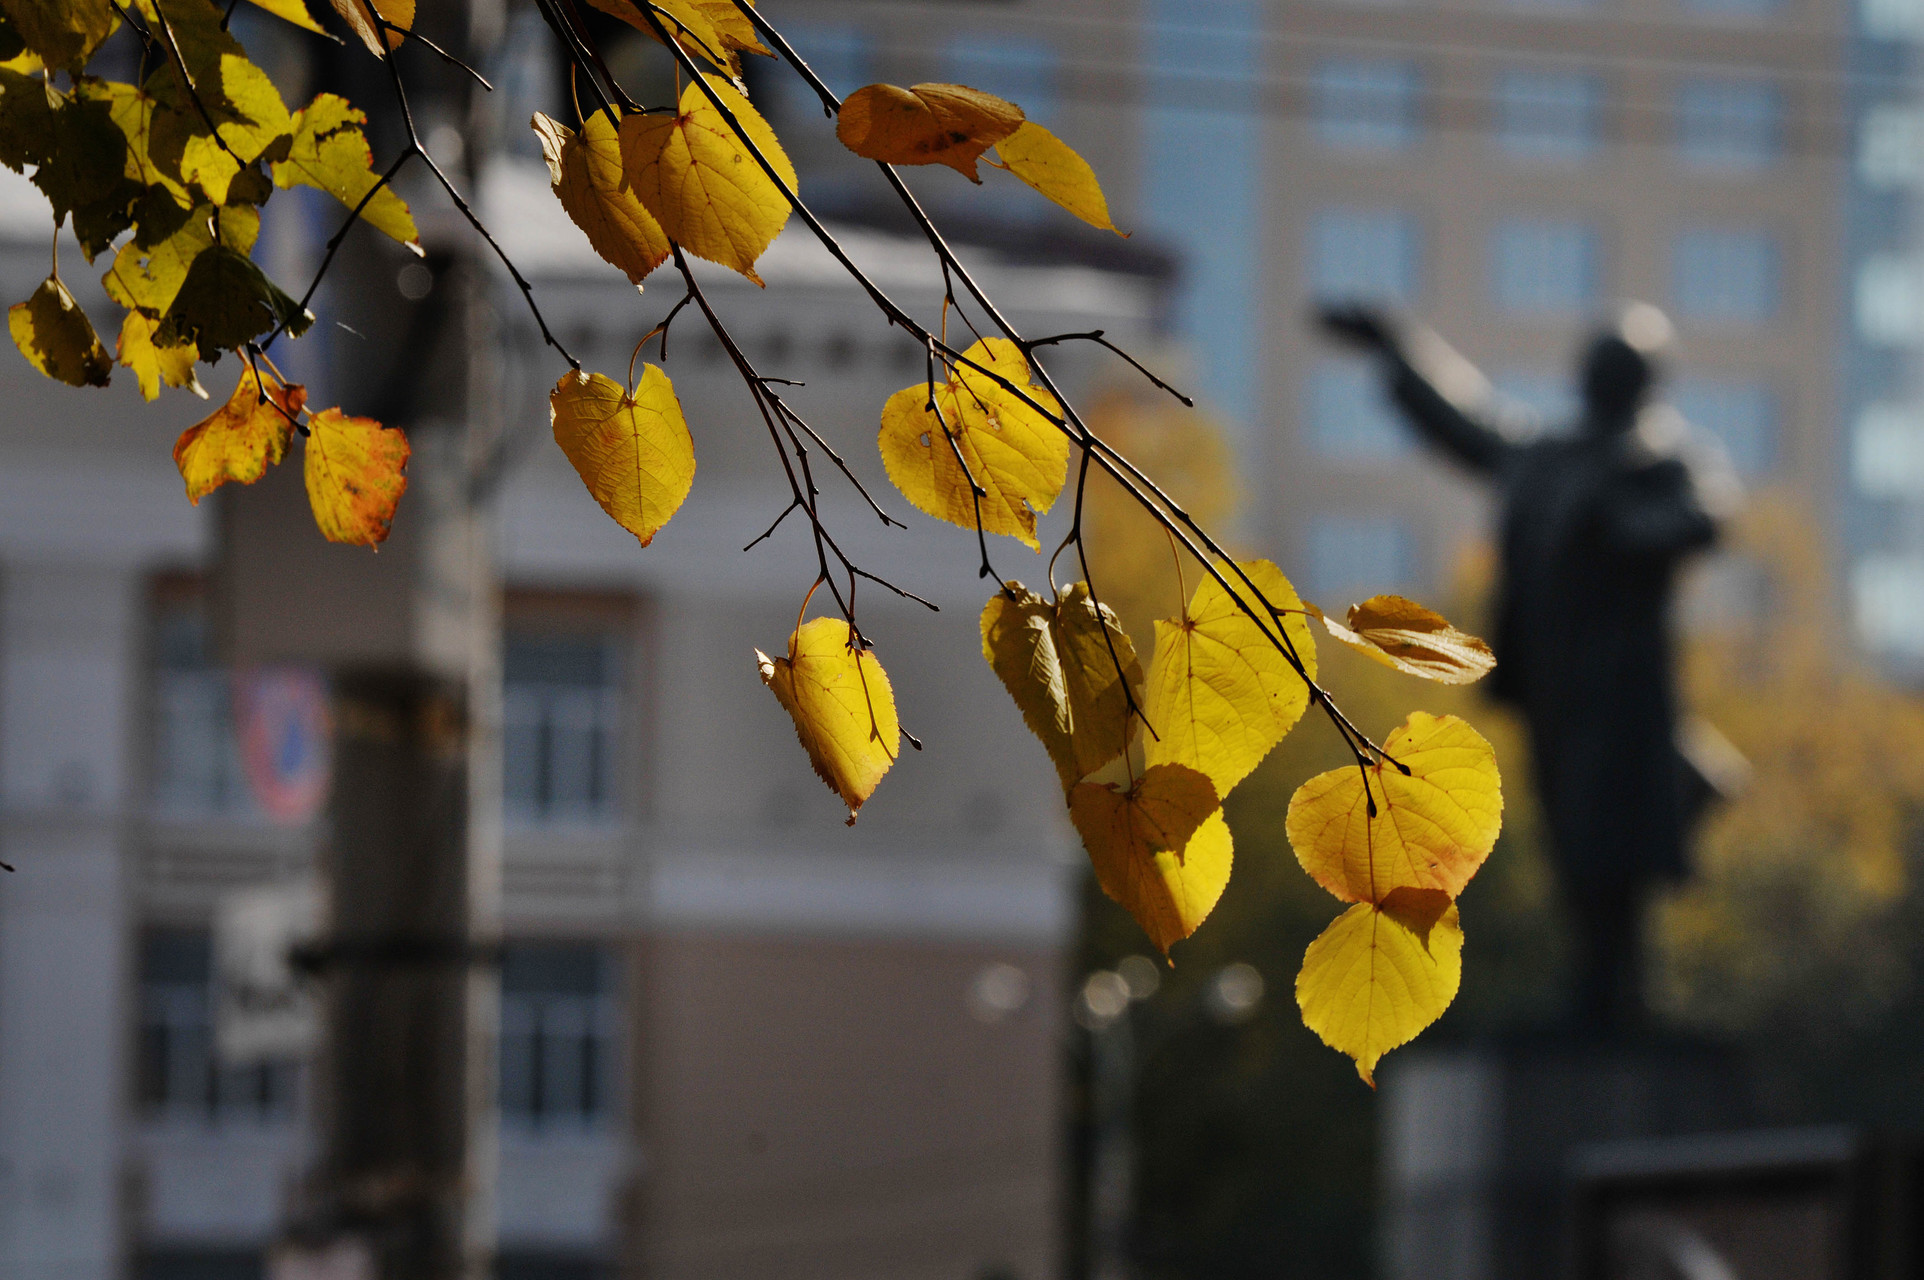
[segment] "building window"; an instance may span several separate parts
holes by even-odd
[[[1851,580],[1856,627],[1866,645],[1875,650],[1912,658],[1924,656],[1924,561],[1902,555],[1873,555],[1860,560],[1852,569]]]
[[[1580,159],[1594,152],[1600,140],[1604,92],[1599,78],[1584,74],[1513,69],[1500,72],[1496,82],[1495,125],[1499,146],[1511,156],[1530,159]]]
[[[1308,557],[1312,598],[1334,609],[1376,594],[1399,591],[1413,585],[1413,544],[1405,522],[1391,517],[1324,515],[1313,518],[1308,533]]]
[[[1316,136],[1327,145],[1351,149],[1392,150],[1412,146],[1420,135],[1421,74],[1415,63],[1398,60],[1330,59],[1319,63],[1312,74],[1311,113]]]
[[[1312,219],[1309,249],[1309,274],[1313,292],[1319,298],[1337,300],[1354,298],[1405,304],[1414,301],[1421,284],[1421,235],[1416,217],[1394,209],[1341,208],[1321,210]]]
[[[1682,6],[1687,12],[1725,17],[1765,17],[1778,11],[1781,0],[1682,0]]]
[[[1781,93],[1775,86],[1752,79],[1690,78],[1678,85],[1676,113],[1677,147],[1682,160],[1694,166],[1736,170],[1753,170],[1770,164],[1781,151],[1783,106]]]
[[[1688,421],[1711,434],[1722,444],[1739,476],[1755,481],[1769,474],[1776,465],[1779,431],[1778,400],[1770,387],[1750,380],[1690,376],[1676,380],[1668,399]]]
[[[152,928],[141,937],[139,960],[138,1096],[142,1109],[156,1118],[228,1123],[257,1123],[287,1120],[294,1112],[297,1065],[291,1062],[223,1067],[214,1053],[212,934],[205,928]]]
[[[530,823],[606,822],[617,814],[616,771],[621,736],[622,688],[619,638],[615,632],[548,632],[510,627],[504,638],[503,738],[504,806],[510,819]]]
[[[1673,306],[1680,317],[1719,322],[1760,323],[1769,319],[1779,308],[1781,257],[1774,237],[1763,231],[1701,228],[1679,233],[1674,243],[1672,259]]]
[[[1594,228],[1582,222],[1527,218],[1505,220],[1491,233],[1492,296],[1499,309],[1518,314],[1553,314],[1585,311],[1594,305],[1600,288],[1600,241]]]
[[[535,1128],[591,1127],[609,1120],[612,1108],[613,1076],[619,1023],[612,958],[604,948],[593,944],[553,942],[514,942],[504,948],[501,983],[500,1070],[500,1106],[504,1122]]]
[[[1305,415],[1308,440],[1317,456],[1340,461],[1372,461],[1399,456],[1409,449],[1407,432],[1386,396],[1381,373],[1372,363],[1359,359],[1325,358],[1312,367],[1306,387]]]
[[[162,813],[197,816],[248,816],[255,808],[241,764],[235,722],[230,673],[213,662],[204,605],[197,590],[163,590],[154,615],[153,802]]]
[[[1858,416],[1853,433],[1852,462],[1853,479],[1860,492],[1873,497],[1913,500],[1924,498],[1924,416],[1915,405],[1882,403],[1865,407]]]
[[[1058,74],[1060,60],[1053,46],[1038,40],[971,36],[957,39],[948,44],[945,57],[949,74],[955,82],[1003,97],[1021,107],[1026,118],[1045,124],[1056,116],[1059,99]]]

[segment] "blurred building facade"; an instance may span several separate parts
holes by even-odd
[[[1082,145],[1104,179],[1120,223],[1170,253],[1179,276],[1171,319],[1190,353],[1191,381],[1230,427],[1248,476],[1243,530],[1326,608],[1381,589],[1435,593],[1488,526],[1478,492],[1423,456],[1384,399],[1368,367],[1321,342],[1307,316],[1316,298],[1370,298],[1429,321],[1490,376],[1505,416],[1554,428],[1574,409],[1574,353],[1593,325],[1630,299],[1662,306],[1680,332],[1668,397],[1698,429],[1720,441],[1750,488],[1789,492],[1824,517],[1842,578],[1873,546],[1850,485],[1844,423],[1864,397],[1862,309],[1862,265],[1911,220],[1887,210],[1882,241],[1865,231],[1870,192],[1909,182],[1898,114],[1903,60],[1834,0],[1522,0],[1509,4],[1145,0],[1129,7],[1031,3],[998,8],[992,25],[968,5],[871,6],[846,0],[795,4],[795,41],[852,83],[953,78],[1006,94]],[[1758,567],[1728,561],[1706,576],[1692,609],[1705,622],[1744,624],[1770,597]],[[963,216],[984,217],[975,193],[930,181]],[[1875,646],[1889,641],[1868,604],[1861,635]],[[1859,128],[1869,112],[1885,134]]]

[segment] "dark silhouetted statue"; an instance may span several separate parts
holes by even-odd
[[[1501,499],[1500,576],[1491,641],[1498,660],[1490,692],[1519,709],[1529,730],[1537,784],[1576,935],[1578,1015],[1592,1027],[1623,1030],[1641,1010],[1639,920],[1651,885],[1684,874],[1687,830],[1708,789],[1678,747],[1669,612],[1678,565],[1717,538],[1717,515],[1735,496],[1734,480],[1655,437],[1647,405],[1658,374],[1653,352],[1667,340],[1669,325],[1655,308],[1637,307],[1591,341],[1583,358],[1581,419],[1574,430],[1527,437],[1504,429],[1469,404],[1489,384],[1434,336],[1364,306],[1327,307],[1320,316],[1326,331],[1382,358],[1395,404],[1423,436],[1468,468],[1491,479]]]

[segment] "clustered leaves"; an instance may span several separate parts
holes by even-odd
[[[892,166],[944,165],[979,184],[981,164],[1007,173],[1092,226],[1117,231],[1093,169],[1075,151],[1009,101],[961,84],[870,85],[838,101],[746,0],[589,0],[662,44],[683,86],[673,107],[646,109],[629,98],[576,26],[543,6],[574,59],[576,123],[532,117],[558,200],[598,254],[637,285],[672,261],[687,291],[650,337],[693,302],[747,383],[791,486],[788,508],[807,518],[818,571],[783,654],[755,653],[760,676],[788,715],[815,771],[856,816],[898,758],[903,738],[890,682],[855,616],[858,579],[919,600],[850,560],[822,519],[815,467],[835,465],[885,524],[898,524],[731,338],[686,264],[690,254],[762,283],[755,266],[802,204],[797,173],[742,82],[743,55],[787,56],[832,111],[839,140],[877,165],[926,233],[948,281],[940,332],[929,330],[867,279],[811,214],[806,221],[885,314],[926,348],[926,377],[881,405],[877,449],[889,479],[918,511],[975,533],[986,578],[991,533],[1041,551],[1037,521],[1061,498],[1078,455],[1074,524],[1061,549],[1081,548],[1084,487],[1093,468],[1119,485],[1205,576],[1174,616],[1157,622],[1149,664],[1088,580],[1041,592],[1006,580],[981,612],[982,652],[1053,763],[1068,812],[1105,891],[1130,910],[1163,955],[1198,928],[1227,888],[1235,851],[1222,803],[1315,704],[1355,754],[1355,766],[1310,779],[1292,801],[1287,833],[1305,870],[1349,908],[1309,949],[1296,987],[1307,1024],[1371,1076],[1378,1058],[1439,1016],[1459,984],[1462,937],[1454,900],[1495,843],[1502,801],[1490,747],[1462,721],[1417,713],[1379,746],[1352,726],[1318,682],[1312,615],[1339,641],[1413,676],[1460,684],[1490,670],[1489,649],[1417,603],[1385,595],[1351,607],[1345,625],[1303,602],[1274,563],[1234,559],[1067,405],[1033,350],[1074,338],[1110,345],[1100,332],[1022,341],[927,220]],[[333,195],[359,221],[420,253],[415,218],[388,180],[423,148],[416,136],[388,168],[376,170],[359,108],[328,92],[293,112],[207,0],[0,0],[0,162],[32,177],[89,262],[109,256],[102,284],[123,313],[112,357],[58,271],[8,313],[15,345],[44,374],[75,385],[107,385],[117,362],[152,400],[167,386],[205,395],[196,367],[237,353],[242,369],[228,401],[182,435],[173,452],[190,500],[259,478],[302,436],[305,484],[318,529],[333,541],[372,546],[386,538],[407,483],[408,442],[402,432],[334,408],[310,412],[304,387],[285,382],[266,350],[314,318],[253,263],[262,205],[278,190],[304,185]],[[569,360],[549,399],[554,437],[597,503],[645,548],[690,494],[696,467],[693,437],[667,373],[650,363],[621,383]],[[386,61],[414,35],[414,0],[330,0],[369,54]],[[95,51],[125,22],[143,46],[140,79],[122,84],[87,72]],[[945,334],[958,283],[1001,332],[957,351]],[[302,0],[253,0],[263,11],[320,32]],[[814,591],[826,586],[836,612],[804,622]],[[530,286],[508,265],[550,343]]]

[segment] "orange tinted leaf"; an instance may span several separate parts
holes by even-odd
[[[1295,988],[1305,1024],[1332,1047],[1353,1057],[1362,1080],[1374,1087],[1373,1072],[1382,1055],[1412,1039],[1446,1010],[1460,987],[1463,937],[1456,905],[1441,891],[1398,889],[1381,902],[1353,905],[1309,946]]]
[[[1079,783],[1070,792],[1070,813],[1106,894],[1130,911],[1160,952],[1192,934],[1214,907],[1229,879],[1233,844],[1213,787],[1205,776],[1183,765],[1165,764],[1147,769],[1126,792],[1111,784]]]
[[[978,183],[977,161],[984,151],[1016,132],[1025,120],[1021,108],[1003,99],[959,84],[927,83],[905,89],[889,84],[872,84],[850,94],[842,103],[837,122],[837,138],[856,155],[892,164],[945,164]]]
[[[403,432],[366,418],[346,416],[336,407],[315,413],[309,420],[304,469],[306,487],[317,526],[329,541],[374,547],[388,537],[394,511],[408,484],[404,472],[412,450]]]
[[[900,735],[892,689],[878,659],[869,651],[850,648],[850,626],[840,618],[827,617],[811,620],[792,634],[787,655],[776,659],[755,650],[760,677],[789,714],[816,773],[849,807],[849,825],[899,755]]]
[[[330,0],[334,8],[354,31],[371,53],[380,56],[388,49],[399,47],[405,35],[395,32],[386,32],[385,48],[375,18],[379,18],[404,32],[412,28],[415,16],[416,0]]]
[[[1301,864],[1315,880],[1344,902],[1379,902],[1396,889],[1440,890],[1454,899],[1486,859],[1501,828],[1502,798],[1496,762],[1490,744],[1465,722],[1453,716],[1437,717],[1418,711],[1382,743],[1386,753],[1411,771],[1407,777],[1393,764],[1379,762],[1362,769],[1351,765],[1310,778],[1299,788],[1288,807],[1287,834]],[[1377,812],[1368,813],[1372,797]]]
[[[1445,684],[1473,683],[1494,668],[1496,660],[1487,643],[1455,628],[1446,619],[1416,602],[1394,595],[1379,595],[1349,607],[1347,627],[1316,611],[1331,636],[1383,665]]]
[[[239,380],[228,401],[179,437],[172,455],[185,483],[187,495],[193,504],[224,483],[252,484],[261,478],[268,466],[281,462],[306,397],[301,385],[283,385],[265,368],[255,369],[243,366]]]

